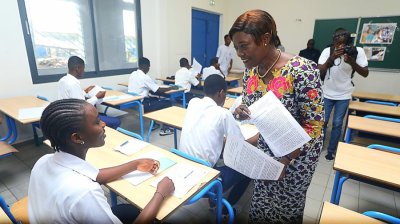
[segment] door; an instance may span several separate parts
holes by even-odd
[[[200,11],[198,10],[192,9],[192,58],[194,58],[204,67],[208,67],[212,58],[216,56],[218,46],[219,26],[219,15]]]

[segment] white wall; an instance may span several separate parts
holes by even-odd
[[[233,23],[239,15],[248,10],[255,9],[262,9],[270,13],[276,21],[277,25],[278,34],[286,51],[295,54],[306,47],[306,43],[308,39],[312,38],[313,34],[315,19],[345,18],[400,15],[400,1],[396,0],[386,0],[377,2],[373,0],[337,0],[333,1],[323,0],[287,0],[279,2],[268,0],[253,0],[249,1],[243,0],[233,0],[227,5],[228,11],[224,28],[224,32],[228,32]],[[355,75],[354,80],[356,86],[356,90],[394,94],[400,95],[400,73],[381,72],[371,71],[367,78],[363,78],[359,75]],[[239,67],[243,66],[242,62],[237,58],[234,62],[234,67]]]
[[[344,18],[362,16],[400,15],[400,2],[396,0],[387,0],[379,2],[371,0],[338,0],[334,1],[322,0],[287,0],[279,2],[267,0],[216,0],[214,6],[210,6],[208,0],[141,0],[143,55],[151,60],[152,64],[150,74],[154,77],[161,77],[175,72],[179,68],[178,60],[182,57],[191,58],[191,9],[194,8],[214,13],[221,14],[220,21],[220,43],[224,42],[222,38],[229,30],[235,19],[246,10],[258,8],[268,11],[276,19],[279,35],[287,51],[295,54],[305,47],[307,40],[312,36],[315,19],[330,18]],[[2,0],[0,10],[0,26],[2,30],[0,37],[0,98],[28,95],[42,95],[55,100],[57,89],[56,83],[32,84],[29,66],[27,58],[17,3],[15,0]],[[370,72],[370,76],[364,80],[357,75],[354,79],[358,90],[390,93],[400,95],[400,73]],[[116,84],[128,80],[128,74],[109,77],[85,79],[81,80],[83,87],[94,83],[119,88]],[[19,141],[32,137],[30,127],[26,126],[24,128],[18,127],[23,134],[19,137]],[[241,67],[243,62],[235,61],[233,67]],[[0,135],[4,134],[5,126],[0,125]]]

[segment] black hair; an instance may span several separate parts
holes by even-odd
[[[270,43],[275,45],[277,37],[276,24],[272,16],[268,12],[261,10],[251,10],[244,13],[238,17],[230,29],[229,35],[232,40],[234,34],[238,32],[243,32],[252,35],[255,39],[257,45],[261,44],[262,38],[264,34],[269,33],[271,36]]]
[[[142,57],[141,58],[140,57],[138,61],[138,65],[139,67],[146,66],[150,66],[150,60],[148,58]]]
[[[215,94],[222,90],[227,91],[227,86],[226,82],[224,78],[217,74],[212,74],[205,79],[204,84],[204,94],[210,96]]]
[[[212,58],[210,61],[210,65],[213,65],[218,63],[218,58],[216,57]]]
[[[230,34],[225,34],[227,35],[224,35],[224,39],[225,39],[230,36],[228,35]]]
[[[73,70],[76,66],[80,65],[84,65],[84,60],[81,58],[77,56],[71,56],[68,60],[68,68],[69,70]]]
[[[181,58],[179,62],[180,63],[180,67],[185,67],[189,65],[188,59],[184,58]]]
[[[350,32],[345,29],[345,28],[340,27],[336,29],[333,34],[333,38],[332,43],[334,42],[335,36],[337,32],[342,31],[343,31],[343,33],[345,40],[345,44],[348,45],[352,45],[353,39],[352,40]]]
[[[65,151],[67,144],[72,133],[80,132],[84,130],[83,123],[85,119],[85,113],[84,106],[88,104],[85,100],[77,99],[63,99],[52,102],[48,105],[43,112],[40,121],[41,129],[43,134],[45,138],[49,139],[52,147],[56,151]]]

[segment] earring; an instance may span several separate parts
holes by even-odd
[[[83,141],[79,144],[84,145],[86,143]]]

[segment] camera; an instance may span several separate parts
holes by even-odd
[[[351,45],[345,45],[344,49],[344,53],[351,57],[355,59],[357,58],[358,52],[355,46]]]

